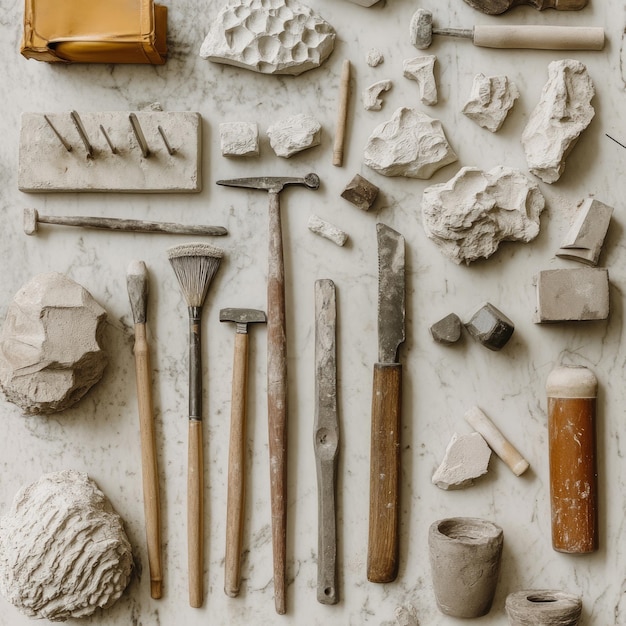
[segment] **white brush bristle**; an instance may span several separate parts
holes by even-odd
[[[168,257],[189,307],[202,307],[211,282],[219,267],[223,254],[222,250],[208,244],[194,243],[181,245],[168,249]]]
[[[222,258],[224,254],[223,250],[209,244],[201,243],[191,243],[187,244],[183,244],[169,248],[167,252],[169,260],[180,257],[198,257],[205,256],[217,258]]]

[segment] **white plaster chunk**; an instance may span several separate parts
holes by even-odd
[[[259,136],[257,124],[245,122],[226,122],[219,125],[221,151],[223,156],[239,156],[246,157],[259,155]]]
[[[548,82],[544,85],[539,103],[532,112],[521,139],[529,169],[545,183],[555,183],[564,171],[566,158],[574,147],[580,135],[589,125],[595,114],[591,101],[595,94],[595,88],[584,64],[576,60],[567,59],[551,62],[548,69]]]
[[[369,138],[364,153],[364,161],[367,166],[386,176],[403,176],[411,178],[428,179],[439,169],[457,160],[457,156],[452,149],[445,136],[441,122],[415,109],[402,107],[394,113],[392,119],[378,126]]]
[[[336,35],[333,27],[310,8],[295,0],[231,0],[218,14],[200,49],[200,57],[216,62],[239,67],[266,74],[278,74],[297,75],[321,65],[332,52]]]
[[[512,107],[520,95],[517,86],[506,75],[486,76],[480,72],[474,78],[470,96],[463,108],[462,112],[480,126],[492,132],[496,132],[500,129]]]
[[[15,497],[8,513],[0,519],[0,590],[6,599],[28,617],[56,621],[88,617],[98,609],[106,609],[117,601],[129,582],[133,566],[132,550],[123,526],[123,522],[106,497],[86,474],[71,470],[43,475],[38,481],[20,490]]]
[[[405,77],[418,83],[421,102],[426,105],[435,105],[438,101],[438,96],[437,87],[434,75],[434,68],[436,60],[436,56],[432,55],[425,55],[409,59],[403,60],[403,73]]]
[[[376,67],[384,62],[384,58],[383,54],[379,50],[375,48],[371,48],[367,53],[366,60],[367,64],[371,67]]]
[[[27,414],[51,413],[64,410],[77,402],[101,378],[108,359],[101,347],[101,337],[106,320],[106,312],[83,287],[62,274],[48,273],[35,276],[15,296],[9,306],[0,338],[0,385],[8,400],[16,404]]]
[[[462,261],[467,264],[480,258],[489,258],[498,248],[501,241],[516,241],[529,242],[538,235],[540,227],[540,215],[545,206],[545,201],[537,184],[518,170],[499,165],[488,172],[476,168],[464,167],[447,183],[429,186],[424,190],[422,198],[423,225],[427,236],[438,246],[443,254],[459,265]]]
[[[481,435],[476,432],[462,435],[454,433],[447,447],[443,461],[432,477],[432,483],[444,490],[461,489],[472,485],[474,480],[487,473],[491,450]]]
[[[398,606],[394,612],[397,626],[419,626],[418,614],[416,609],[411,603],[405,606]]]
[[[308,228],[312,232],[321,236],[331,241],[339,246],[343,246],[346,242],[348,238],[347,234],[339,228],[315,215],[311,215],[308,221]]]
[[[276,155],[281,157],[288,158],[297,153],[306,149],[319,145],[321,138],[321,125],[316,119],[309,115],[305,114],[298,114],[282,120],[281,120],[267,128],[267,134],[270,140],[270,144]]]
[[[390,90],[392,86],[392,80],[383,80],[375,83],[366,88],[362,93],[363,106],[367,110],[379,110],[382,108],[383,100],[379,97],[382,93]]]

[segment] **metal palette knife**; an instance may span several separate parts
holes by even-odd
[[[370,494],[367,577],[370,582],[385,583],[395,580],[398,570],[399,524],[401,396],[401,379],[402,367],[398,358],[399,345],[405,341],[405,245],[403,236],[384,224],[377,224],[379,267],[378,312],[378,362],[374,364],[371,429]]]

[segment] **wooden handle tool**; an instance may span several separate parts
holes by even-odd
[[[345,135],[347,122],[348,105],[350,90],[350,60],[344,60],[340,79],[339,102],[333,152],[333,165],[341,167],[343,163]]]
[[[127,285],[130,303],[133,314],[135,335],[134,350],[141,446],[142,473],[145,523],[152,598],[162,598],[162,580],[161,529],[159,486],[152,392],[150,352],[146,334],[146,320],[148,285],[148,274],[145,264],[141,261],[132,261],[127,272]]]

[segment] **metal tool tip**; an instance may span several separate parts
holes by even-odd
[[[320,179],[318,175],[314,173],[310,173],[305,176],[304,180],[306,185],[306,186],[312,189],[318,189],[320,185]]]

